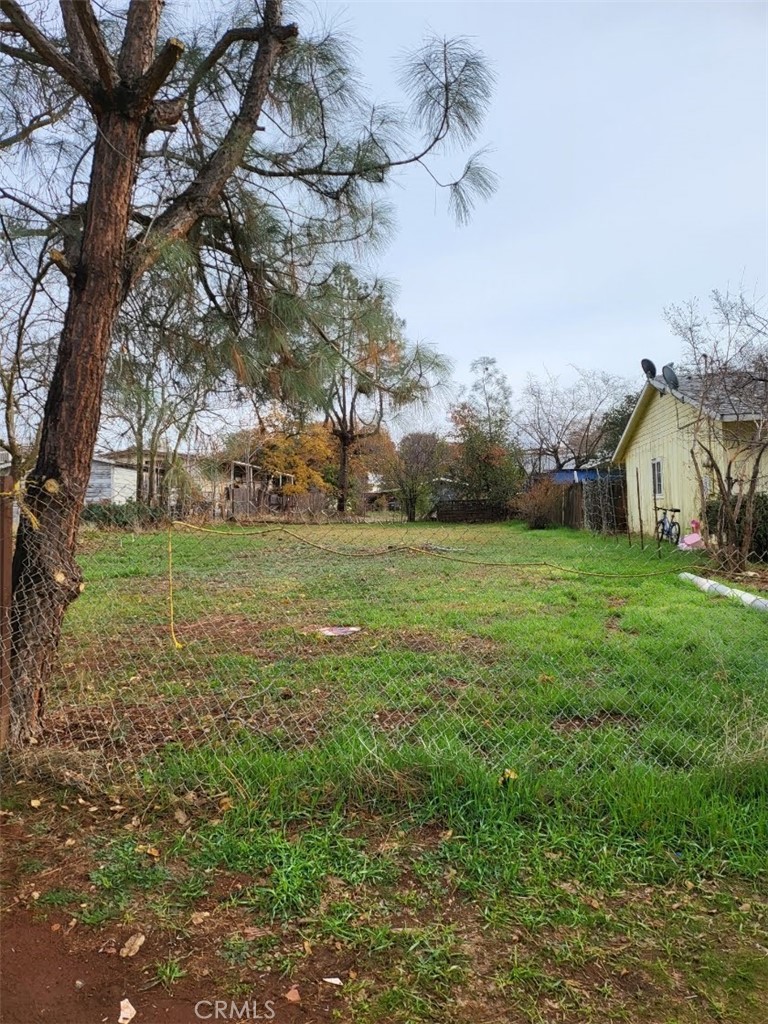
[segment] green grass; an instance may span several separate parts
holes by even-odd
[[[676,578],[692,562],[666,545],[658,552],[568,531],[531,532],[516,524],[454,529],[433,525],[302,528],[258,534],[228,528],[218,535],[179,531],[173,535],[176,623],[184,647],[174,651],[161,625],[167,616],[167,535],[89,535],[83,560],[88,587],[67,622],[67,642],[109,662],[92,697],[123,709],[117,732],[130,752],[132,706],[127,698],[170,702],[184,696],[204,697],[210,705],[187,713],[193,718],[212,714],[206,742],[173,744],[145,760],[147,781],[175,791],[230,792],[254,812],[282,822],[350,807],[440,822],[471,837],[492,828],[499,853],[518,844],[522,829],[557,834],[578,822],[577,855],[587,866],[600,844],[619,850],[640,877],[666,878],[676,870],[714,870],[753,875],[762,868],[768,830],[766,741],[768,649],[765,618],[737,604],[714,600]],[[239,857],[219,833],[254,827],[229,819],[205,843],[208,857],[226,864]],[[307,624],[359,624],[364,632],[347,640],[305,634]],[[518,775],[511,787],[497,785],[505,768]],[[215,712],[234,703],[238,711],[228,718]],[[136,631],[136,620],[153,630],[146,638]],[[95,665],[87,656],[84,671],[93,677]],[[549,562],[559,568],[513,564]]]
[[[234,873],[246,879],[226,904],[267,924],[299,922],[312,943],[329,943],[374,965],[386,982],[373,990],[361,976],[344,988],[358,1022],[462,1020],[456,998],[484,986],[502,1001],[519,992],[521,1020],[546,1020],[546,1000],[559,1004],[566,1020],[694,1021],[702,1005],[713,1019],[752,1021],[752,1002],[768,982],[755,948],[754,916],[727,893],[764,885],[768,848],[768,636],[765,617],[737,604],[713,599],[676,578],[695,563],[667,547],[658,552],[566,531],[538,533],[507,525],[467,528],[432,525],[308,528],[253,537],[229,528],[220,536],[180,532],[173,535],[176,627],[181,649],[169,643],[167,595],[167,535],[88,535],[82,559],[88,586],[66,621],[61,660],[70,667],[55,687],[52,704],[76,702],[111,716],[112,763],[130,789],[134,769],[164,815],[170,799],[193,793],[189,824],[161,841],[161,862],[138,851],[136,836],[109,838],[90,877],[96,889],[78,915],[91,925],[131,913],[131,900],[144,899],[165,919],[206,899],[212,872]],[[236,931],[219,949],[228,970],[282,963],[289,974],[301,967],[302,950],[249,942]],[[731,943],[713,943],[686,902],[688,891],[705,901],[710,884],[722,895],[717,917]],[[354,638],[324,638],[311,631],[316,624],[361,625]],[[640,971],[656,995],[638,1001],[626,981]],[[481,982],[473,969],[473,942],[485,952]],[[683,970],[690,993],[677,1001],[674,978]],[[451,549],[441,553],[485,565],[434,557],[423,545]],[[614,970],[582,982],[597,960]],[[519,948],[507,938],[514,928],[525,933]]]
[[[178,959],[173,957],[169,957],[164,960],[155,963],[155,977],[166,989],[170,990],[175,983],[185,977],[187,972],[182,967]]]

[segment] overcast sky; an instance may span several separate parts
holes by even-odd
[[[610,370],[641,381],[639,360],[646,355],[661,365],[679,354],[662,316],[664,306],[730,286],[765,295],[768,279],[768,6],[764,3],[616,2],[368,2],[326,3],[319,0],[302,11],[346,31],[357,40],[362,69],[374,95],[396,99],[395,58],[429,33],[471,36],[493,64],[498,82],[482,141],[493,148],[489,161],[501,180],[496,196],[476,212],[469,227],[456,227],[430,180],[414,171],[401,176],[393,193],[398,219],[398,235],[379,262],[383,273],[400,283],[398,307],[412,337],[432,343],[454,360],[458,380],[467,380],[469,363],[477,356],[494,355],[516,388],[528,372],[568,372],[568,364]]]

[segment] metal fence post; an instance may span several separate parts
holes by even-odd
[[[0,749],[4,749],[8,742],[10,719],[11,651],[11,617],[13,540],[12,536],[13,518],[13,476],[0,477]]]

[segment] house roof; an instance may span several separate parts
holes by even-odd
[[[119,462],[114,459],[99,455],[95,455],[91,461],[91,465],[95,464],[106,465],[135,472],[135,466]]]
[[[748,373],[733,373],[726,375],[678,375],[678,387],[673,390],[661,376],[648,378],[612,457],[612,463],[622,462],[633,435],[643,416],[652,397],[657,393],[670,396],[681,403],[700,410],[711,419],[725,422],[752,421],[764,419],[768,414],[768,381],[757,379]]]

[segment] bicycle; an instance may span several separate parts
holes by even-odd
[[[681,511],[680,508],[661,508],[663,515],[658,521],[656,525],[656,537],[659,542],[666,539],[672,544],[677,545],[680,539],[681,530],[680,525],[675,519],[675,515]],[[671,513],[671,518],[667,517],[667,512]]]

